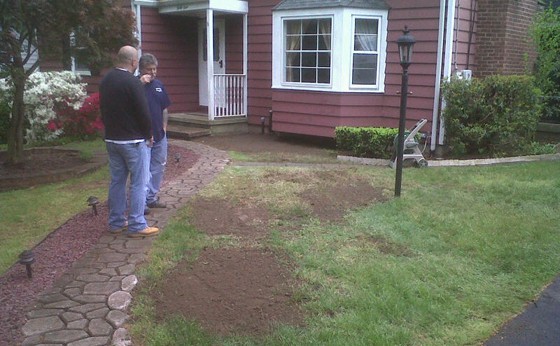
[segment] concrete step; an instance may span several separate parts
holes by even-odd
[[[167,134],[169,138],[188,140],[195,138],[207,136],[211,136],[211,130],[208,128],[193,127],[191,126],[172,124],[168,124],[167,129]]]
[[[195,129],[202,130],[202,129],[210,131],[210,135],[234,134],[247,133],[248,131],[248,123],[246,117],[237,117],[217,118],[214,120],[208,120],[207,114],[199,113],[174,113],[169,115],[168,126],[168,130],[171,129],[175,132],[174,135],[186,137],[183,133],[187,131],[179,129],[182,127],[190,128],[189,132],[193,132],[191,136],[202,136],[196,132]]]

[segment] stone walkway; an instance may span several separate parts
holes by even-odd
[[[114,345],[132,345],[127,331],[123,326],[128,319],[127,310],[133,297],[131,293],[138,282],[135,272],[136,266],[145,260],[154,238],[128,238],[125,234],[113,235],[107,232],[92,249],[55,283],[52,288],[42,293],[34,307],[27,314],[28,322],[21,328],[26,338],[23,345],[56,345],[79,346]],[[212,181],[216,176],[230,162],[227,153],[199,143],[169,140],[171,144],[187,148],[200,156],[197,162],[187,171],[163,187],[160,196],[161,201],[167,204],[167,209],[153,210],[147,218],[150,225],[155,225],[163,229],[172,215],[203,187]]]

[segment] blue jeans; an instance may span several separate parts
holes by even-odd
[[[149,165],[148,148],[145,142],[130,144],[119,144],[106,142],[106,146],[109,158],[109,165],[111,178],[108,201],[109,203],[109,228],[113,230],[125,226],[127,219],[129,232],[135,232],[143,230],[148,226],[144,214],[146,191],[146,186],[149,176]],[[129,199],[129,204],[128,217],[125,216],[127,208],[127,202],[126,185],[130,174]]]
[[[146,203],[149,204],[157,201],[158,199],[157,193],[159,193],[161,184],[163,180],[165,168],[167,161],[168,141],[166,136],[164,136],[163,139],[153,145],[150,151],[150,177],[149,181],[147,185],[147,192]]]

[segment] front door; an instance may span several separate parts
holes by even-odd
[[[206,44],[207,40],[206,23],[205,21],[199,21],[198,37],[199,46],[198,44],[199,76],[199,102],[201,106],[208,106],[209,94],[208,96],[207,49]],[[214,57],[213,61],[215,74],[225,74],[225,23],[224,19],[214,19],[214,26],[213,36],[214,42]]]

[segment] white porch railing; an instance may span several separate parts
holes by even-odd
[[[218,74],[214,76],[214,118],[222,118],[236,116],[247,116],[246,99],[246,75],[240,74]]]

